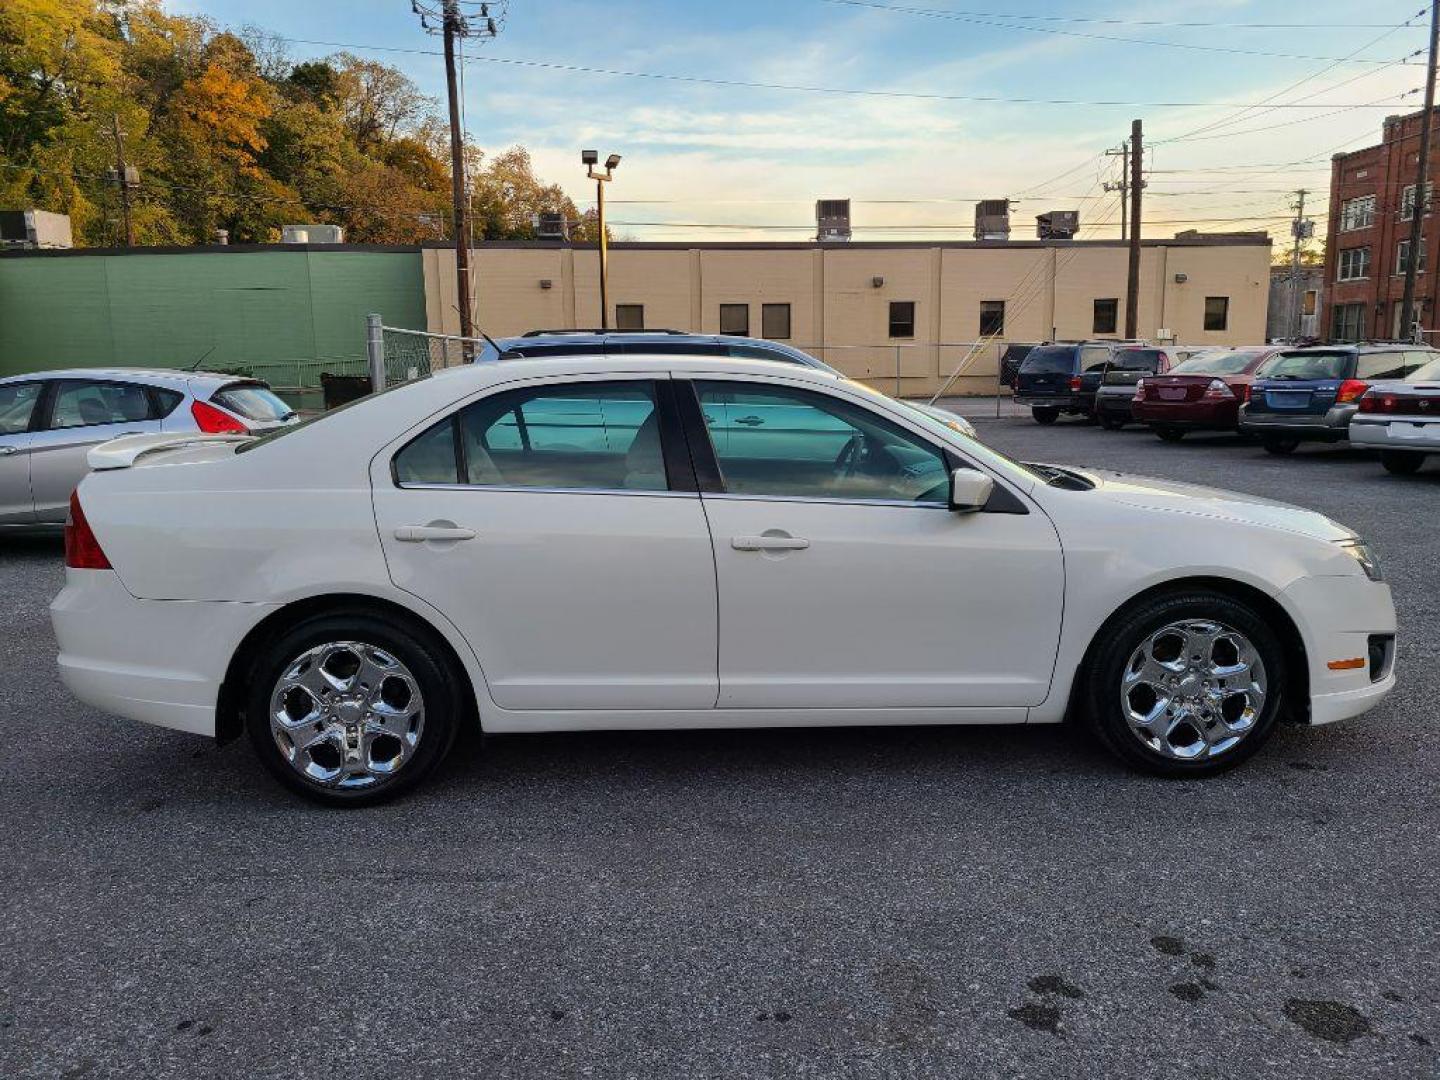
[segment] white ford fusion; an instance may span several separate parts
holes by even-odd
[[[680,356],[500,361],[450,370],[263,438],[147,435],[100,446],[71,506],[65,587],[51,606],[64,681],[83,701],[124,716],[223,740],[246,732],[266,767],[293,789],[341,804],[368,803],[409,789],[437,766],[465,724],[491,732],[869,724],[1054,723],[1074,714],[1126,763],[1168,776],[1207,776],[1254,754],[1282,718],[1318,725],[1363,713],[1392,688],[1395,620],[1390,592],[1368,547],[1350,530],[1313,512],[1230,493],[1109,473],[1016,463],[927,416],[856,385],[790,365]]]

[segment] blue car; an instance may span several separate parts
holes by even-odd
[[[1286,351],[1270,359],[1258,370],[1240,411],[1239,428],[1242,433],[1259,438],[1267,452],[1278,455],[1291,454],[1305,441],[1339,442],[1348,438],[1351,419],[1358,410],[1360,400],[1376,381],[1401,379],[1439,356],[1440,352],[1413,344],[1389,343],[1368,345],[1335,345]]]

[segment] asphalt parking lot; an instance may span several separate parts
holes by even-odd
[[[46,606],[62,579],[58,544],[10,542],[0,549],[0,730],[4,730],[0,1077],[206,1077],[1434,1077],[1440,1069],[1440,800],[1435,708],[1440,696],[1440,462],[1402,479],[1348,449],[1308,449],[1285,461],[1218,435],[1167,445],[1142,432],[981,419],[981,435],[1002,449],[1041,460],[1119,468],[1245,490],[1313,507],[1361,530],[1380,552],[1400,607],[1400,687],[1376,713],[1327,730],[1285,730],[1243,770],[1200,784],[1132,776],[1064,729],[946,729],[516,736],[468,741],[420,794],[377,810],[338,813],[295,800],[267,778],[244,743],[224,747],[100,715],[74,702],[57,682]]]

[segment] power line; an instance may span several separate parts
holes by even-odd
[[[1316,22],[1292,23],[1156,20],[1090,16],[1071,16],[1040,14],[1016,14],[1008,12],[969,11],[952,9],[916,9],[894,6],[892,10],[987,18],[1001,18],[1014,21],[1035,21],[1103,25],[1130,25],[1155,27],[1253,29],[1257,30],[1304,29],[1362,29],[1379,28],[1390,24],[1380,23],[1336,23]],[[867,4],[862,6],[885,8],[891,5]]]

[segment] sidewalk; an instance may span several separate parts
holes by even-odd
[[[1002,418],[1029,418],[1030,408],[1016,405],[1008,394],[999,398],[992,396],[976,396],[942,397],[936,401],[936,405],[956,413],[972,421]],[[923,402],[929,399],[921,398],[916,400]]]

